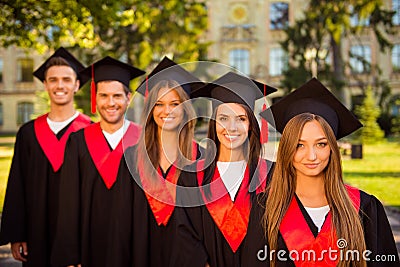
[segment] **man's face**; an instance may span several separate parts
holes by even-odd
[[[71,67],[67,66],[51,66],[47,71],[44,83],[45,89],[48,93],[51,103],[56,105],[61,106],[69,104],[73,102],[74,94],[78,91],[80,83],[75,72]]]
[[[103,81],[98,83],[97,84],[97,91],[96,98],[97,108],[103,121],[108,124],[117,124],[123,122],[125,113],[129,105],[131,97],[131,93],[126,94],[123,87],[123,84],[118,81]]]

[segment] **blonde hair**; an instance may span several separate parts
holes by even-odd
[[[277,160],[270,184],[267,190],[268,196],[265,206],[265,211],[263,217],[263,224],[268,243],[271,250],[277,249],[277,244],[279,228],[283,218],[296,191],[296,172],[293,164],[293,160],[301,134],[306,123],[315,120],[320,124],[328,141],[331,152],[329,162],[325,170],[324,186],[326,196],[332,216],[332,226],[336,232],[337,237],[345,239],[347,243],[345,250],[357,250],[362,254],[366,247],[364,238],[359,238],[364,236],[361,220],[348,194],[343,180],[340,154],[335,135],[327,122],[320,116],[309,113],[302,113],[291,119],[287,124],[283,132],[280,142],[277,155]],[[339,262],[337,266],[367,266],[365,261],[360,255],[360,261],[355,262],[343,261]],[[271,266],[276,266],[276,257],[271,259]]]

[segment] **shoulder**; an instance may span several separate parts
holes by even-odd
[[[25,134],[29,133],[33,133],[34,131],[34,124],[35,120],[31,120],[27,122],[22,125],[19,129],[17,133],[17,135]]]
[[[360,192],[360,209],[364,210],[363,211],[368,210],[375,209],[373,210],[379,209],[383,209],[383,205],[379,199],[373,195],[367,193],[361,190],[359,190]]]

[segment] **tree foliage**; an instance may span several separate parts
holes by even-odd
[[[376,101],[371,87],[368,87],[366,91],[366,95],[363,101],[362,105],[356,107],[355,111],[364,127],[359,130],[360,140],[362,143],[367,144],[375,143],[382,140],[384,133],[378,125],[377,120],[380,114],[380,110],[375,101]]]
[[[57,48],[61,45],[72,48],[80,48],[75,51],[82,62],[91,63],[106,55],[113,56],[142,69],[151,68],[166,54],[178,62],[204,60],[209,43],[202,41],[201,37],[207,26],[207,11],[204,1],[188,0],[156,0],[152,1],[138,0],[122,0],[118,1],[102,0],[65,0],[46,0],[42,1],[28,0],[0,1],[0,45],[5,47],[12,45],[27,48],[32,48],[42,53],[50,48]],[[80,106],[88,113],[89,90],[84,89],[75,97]]]
[[[48,48],[54,48],[62,46],[86,48],[84,54],[86,61],[100,58],[106,54],[119,58],[124,57],[128,63],[132,63],[141,68],[147,67],[152,61],[158,61],[164,54],[169,54],[180,60],[196,60],[204,56],[207,44],[199,41],[202,33],[207,28],[207,13],[204,2],[199,2],[191,0],[159,0],[155,1],[131,0],[112,1],[106,0],[87,1],[77,0],[58,1],[52,0],[39,1],[29,0],[16,0],[12,1],[0,1],[0,42],[2,46],[16,45],[20,47],[34,48],[43,53]]]

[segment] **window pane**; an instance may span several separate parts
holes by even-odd
[[[0,58],[0,83],[3,82],[3,60],[4,59]]]
[[[270,28],[271,30],[282,29],[286,28],[288,25],[288,4],[286,3],[280,2],[270,3],[270,13],[269,11],[270,17]]]
[[[32,82],[33,80],[33,74],[32,76],[33,68],[33,60],[31,59],[18,59],[17,64],[17,82]]]
[[[235,49],[230,51],[229,56],[229,65],[237,69],[241,72],[247,75],[251,74],[250,73],[250,72],[249,51],[244,49]]]
[[[392,21],[394,25],[400,25],[400,0],[393,0],[392,3],[392,10],[396,12],[392,18]]]
[[[0,103],[0,125],[3,125],[4,116],[3,111],[3,105],[4,104]]]
[[[285,69],[287,65],[288,60],[286,54],[282,48],[271,48],[270,53],[269,72],[270,76],[277,76],[282,75],[282,73]]]
[[[17,124],[20,125],[30,120],[33,113],[33,107],[34,107],[33,103],[29,102],[20,102],[22,103],[18,103],[18,111]]]
[[[354,73],[364,73],[369,72],[371,60],[371,51],[369,46],[359,45],[355,45],[357,46],[352,46],[350,51],[351,55],[350,60],[350,65]]]
[[[392,53],[392,63],[393,71],[400,71],[400,44],[397,44],[393,46]]]

